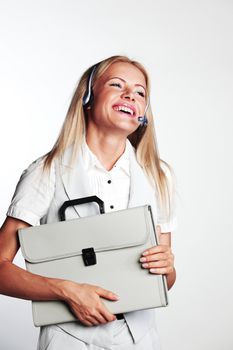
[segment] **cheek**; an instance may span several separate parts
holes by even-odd
[[[112,110],[112,105],[114,104],[113,100],[114,101],[111,95],[105,94],[106,95],[97,96],[99,97],[95,100],[94,101],[94,110],[96,113],[97,114],[110,113]]]
[[[93,107],[94,107],[96,111],[106,110],[107,106],[110,105],[109,100],[110,102],[109,96],[105,94],[101,94],[96,97],[94,97],[94,102]]]
[[[140,106],[140,111],[141,113],[139,114],[144,115],[147,109],[147,104],[145,103],[141,103]]]
[[[102,103],[103,104],[98,103],[94,105],[93,105],[92,109],[91,107],[90,119],[98,125],[104,124],[106,120],[107,120],[109,115],[110,115],[110,111],[108,106],[106,104]]]
[[[95,108],[96,114],[97,118],[98,117],[102,116],[103,118],[110,113],[111,109],[111,106],[108,104],[103,102],[102,104],[98,104],[96,110]]]

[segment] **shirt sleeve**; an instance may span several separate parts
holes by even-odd
[[[33,226],[38,224],[40,220],[47,212],[54,195],[55,185],[55,168],[53,162],[49,171],[42,168],[44,163],[43,158],[40,158],[34,162],[25,170],[23,172],[16,187],[11,203],[9,207],[6,215],[15,218],[19,219],[28,223]]]
[[[170,211],[166,210],[166,208],[161,208],[161,206],[158,206],[157,211],[158,215],[158,219],[157,223],[161,228],[161,233],[173,232],[177,229],[177,225],[176,206],[177,201],[176,196],[176,181],[175,176],[171,170],[163,163],[161,163],[161,166],[165,173],[167,180],[170,197]]]

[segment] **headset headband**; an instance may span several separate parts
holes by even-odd
[[[89,103],[91,99],[92,91],[92,82],[94,73],[98,65],[97,63],[96,65],[94,65],[88,78],[87,87],[87,89],[83,97],[83,101],[82,102],[83,106],[87,106]]]

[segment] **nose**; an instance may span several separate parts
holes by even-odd
[[[125,90],[122,94],[122,98],[128,100],[133,101],[134,103],[135,99],[133,92],[129,89]]]

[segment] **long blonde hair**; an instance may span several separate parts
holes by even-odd
[[[139,127],[135,132],[128,136],[128,138],[135,149],[138,163],[142,166],[149,179],[154,186],[159,200],[160,205],[168,215],[170,215],[171,199],[171,191],[169,181],[164,170],[164,168],[169,170],[172,173],[171,167],[159,157],[159,153],[157,144],[152,112],[149,105],[146,115],[148,120],[148,126],[145,128]],[[69,146],[73,144],[73,152],[71,162],[74,160],[81,145],[85,134],[86,134],[86,121],[84,109],[82,103],[83,97],[87,88],[88,79],[94,66],[92,66],[84,72],[77,86],[72,99],[65,119],[59,135],[51,151],[45,155],[44,169],[49,169],[53,160],[57,157],[60,157]],[[143,74],[145,78],[147,90],[147,94],[149,95],[150,89],[149,77],[144,67],[139,62],[132,60],[125,56],[112,56],[98,63],[93,77],[92,86],[94,86],[96,82],[113,63],[122,62],[131,64],[138,68]]]

